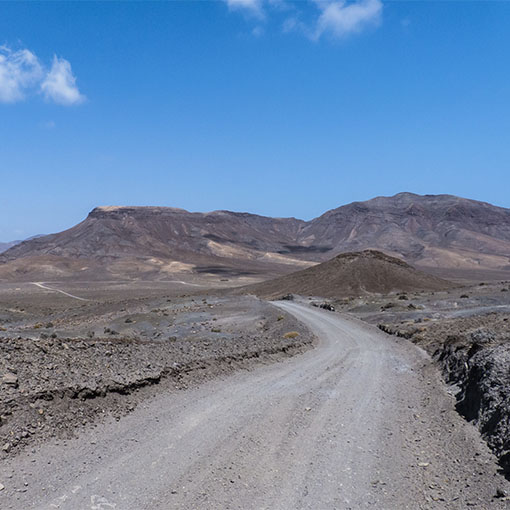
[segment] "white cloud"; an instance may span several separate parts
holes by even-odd
[[[380,22],[383,6],[381,0],[360,0],[352,3],[348,3],[343,0],[338,0],[323,4],[319,4],[322,12],[318,20],[314,38],[318,39],[325,33],[329,33],[337,37],[342,37],[359,32],[366,27],[370,25],[376,25]]]
[[[262,6],[262,0],[225,0],[229,8],[233,10],[243,11],[260,18],[264,16],[264,12]]]
[[[270,16],[286,16],[281,24],[283,33],[299,32],[316,41],[326,34],[339,38],[360,32],[371,25],[376,27],[381,21],[383,6],[382,0],[307,0],[300,2],[288,2],[284,0],[224,0],[232,10],[239,10],[253,14],[265,20]],[[259,31],[255,30],[253,35],[259,35]]]
[[[41,85],[41,89],[46,98],[63,105],[69,105],[78,104],[84,101],[85,97],[81,94],[76,85],[76,79],[72,72],[71,65],[67,60],[54,56],[53,63],[51,69],[47,74]]]
[[[33,53],[26,49],[14,51],[5,46],[0,46],[0,102],[9,103],[19,101],[24,99],[26,91],[40,80],[43,74],[42,67],[37,58]]]
[[[70,63],[65,59],[54,57],[52,66],[50,70],[46,69],[35,54],[27,49],[23,49],[14,51],[6,46],[0,46],[0,103],[12,103],[24,100],[30,95],[42,92],[46,98],[60,104],[67,105],[78,104],[85,99],[76,86],[76,79],[72,72]]]

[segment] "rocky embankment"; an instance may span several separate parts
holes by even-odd
[[[506,476],[510,478],[510,314],[491,313],[485,315],[409,324],[380,324],[379,328],[388,333],[406,338],[426,349],[440,364],[446,381],[458,387],[457,400],[457,410],[468,420],[476,424],[485,440],[497,456]]]
[[[95,338],[0,338],[0,458],[10,455],[19,448],[50,437],[69,437],[78,429],[108,415],[118,418],[133,409],[141,399],[150,396],[155,388],[169,390],[185,387],[190,384],[257,363],[270,361],[302,351],[311,346],[314,336],[295,319],[268,304],[253,300],[251,308],[245,311],[246,301],[215,316],[212,328],[203,322],[201,331],[195,323],[196,332],[181,336],[158,336],[154,339],[113,337]]]

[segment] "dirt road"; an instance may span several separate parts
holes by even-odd
[[[426,355],[406,341],[390,337],[361,322],[299,304],[281,303],[281,307],[293,314],[315,331],[319,339],[317,348],[283,362],[220,379],[190,390],[158,396],[118,422],[107,422],[71,441],[48,444],[36,452],[23,454],[0,465],[0,508],[5,509],[133,510],[152,509],[312,509],[316,510],[372,508],[383,509],[505,508],[505,503],[493,498],[498,488],[507,489],[506,482],[497,474],[495,462],[475,430],[454,412],[452,398],[446,393]]]
[[[32,284],[42,289],[51,291],[59,293],[71,298],[82,301],[89,301],[89,300],[66,292],[61,290],[46,286],[43,282],[31,282]]]

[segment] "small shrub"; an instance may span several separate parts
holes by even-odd
[[[212,327],[211,332],[216,333],[220,333],[221,331],[221,329],[219,328],[213,328]]]
[[[465,294],[463,294],[459,297],[462,299],[466,299],[469,298],[469,295]]]
[[[401,300],[408,300],[408,296],[404,294],[401,294],[398,299]]]
[[[283,335],[283,338],[288,339],[292,339],[297,337],[298,335],[299,337],[299,333],[295,331],[291,331],[286,333]]]
[[[277,318],[277,321],[280,321],[284,319],[284,316],[283,315],[279,315]]]

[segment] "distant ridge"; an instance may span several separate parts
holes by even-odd
[[[0,253],[2,253],[6,251],[10,248],[19,244],[24,241],[20,240],[14,240],[16,241],[6,242],[0,242]],[[41,237],[41,235],[35,235],[25,239],[27,240],[34,239],[38,237]]]
[[[13,246],[19,243],[21,241],[14,241],[10,242],[0,242],[0,253],[2,253],[4,252]]]
[[[295,294],[311,296],[332,297],[358,296],[371,293],[386,294],[397,291],[442,290],[455,287],[454,283],[421,272],[399,259],[374,250],[364,250],[366,251],[341,254],[328,261],[300,271],[271,280],[238,289],[242,293],[252,293],[267,298],[274,299],[286,294]]]
[[[340,253],[374,249],[403,259],[417,268],[438,274],[471,278],[510,278],[510,210],[451,195],[418,195],[410,193],[400,193],[392,197],[379,197],[363,202],[355,202],[329,211],[309,222],[293,218],[273,218],[247,213],[220,211],[193,213],[181,209],[166,207],[105,206],[94,208],[84,221],[66,231],[22,242],[0,255],[0,279],[67,278],[97,279],[112,278],[164,279],[177,272],[231,276],[253,276],[260,279],[284,274],[330,259]]]

